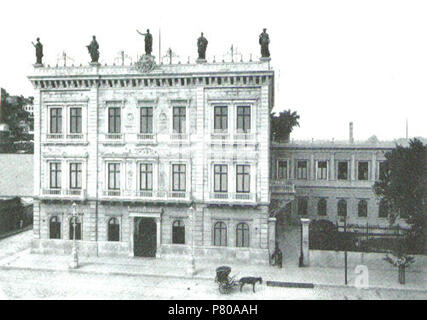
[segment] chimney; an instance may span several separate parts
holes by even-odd
[[[353,122],[350,122],[349,125],[349,143],[352,144],[354,143],[353,130]]]

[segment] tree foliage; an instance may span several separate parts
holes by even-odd
[[[29,113],[23,109],[23,106],[32,102],[33,101],[32,97],[26,98],[22,96],[12,96],[7,93],[7,91],[2,88],[1,97],[2,100],[1,103],[2,121],[8,125],[11,132],[12,136],[19,140],[25,138],[25,134],[22,132],[22,128],[20,126],[20,121],[25,121],[27,124],[29,121]]]
[[[391,224],[395,223],[396,219],[400,218],[406,221],[411,228],[408,237],[410,241],[407,243],[412,247],[410,251],[425,252],[425,230],[427,213],[426,211],[427,189],[427,146],[417,139],[412,139],[409,144],[409,148],[398,145],[392,151],[385,154],[385,172],[374,185],[374,191],[379,198],[383,199],[389,209],[389,219]]]
[[[299,126],[299,121],[300,117],[295,110],[293,113],[290,109],[280,112],[277,116],[275,112],[270,115],[271,119],[271,138],[275,141],[282,141],[286,142],[289,141],[289,137],[294,127]]]

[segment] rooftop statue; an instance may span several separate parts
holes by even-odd
[[[85,47],[87,47],[92,60],[91,63],[98,63],[99,57],[99,46],[96,40],[96,38],[94,35],[91,44]]]
[[[270,55],[269,48],[268,48],[270,40],[269,41],[269,36],[266,32],[266,28],[264,28],[262,33],[260,34],[259,39],[259,43],[261,46],[261,54],[262,58],[266,58],[270,57]]]
[[[203,35],[203,31],[197,41],[198,51],[198,55],[199,55],[198,59],[203,60],[207,59],[206,58],[206,51],[208,43],[208,41]]]
[[[43,46],[40,41],[40,38],[37,38],[37,42],[35,45],[32,41],[32,43],[36,50],[36,64],[40,65],[42,64],[43,50]]]
[[[152,34],[150,34],[149,29],[147,29],[147,33],[142,33],[137,30],[137,32],[145,37],[144,42],[145,40],[145,54],[147,55],[151,55],[152,49],[152,43],[153,41]]]

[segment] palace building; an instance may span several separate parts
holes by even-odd
[[[35,65],[34,72],[29,78],[34,87],[34,237],[32,247],[34,252],[65,254],[71,253],[72,239],[76,237],[80,254],[106,256],[153,256],[158,257],[189,254],[192,246],[197,256],[248,260],[268,263],[269,250],[274,250],[275,219],[270,217],[270,140],[269,119],[274,100],[274,72],[270,67],[269,58],[261,61],[157,65],[103,66],[95,62],[87,66],[53,67]],[[78,216],[72,216],[73,202],[77,210]]]

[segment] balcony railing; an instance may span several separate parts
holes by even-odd
[[[234,200],[245,201],[254,201],[255,199],[255,194],[253,193],[243,193],[235,192],[237,193],[233,193],[233,198]]]
[[[255,193],[247,193],[233,192],[235,193],[229,192],[210,192],[210,200],[222,202],[231,202],[229,203],[236,202],[254,202],[255,200]]]
[[[72,140],[83,140],[84,136],[82,133],[71,133],[66,135],[66,138]]]
[[[165,191],[143,190],[134,191],[130,190],[104,190],[102,194],[104,198],[116,198],[125,200],[127,199],[136,201],[140,199],[149,199],[155,201],[164,201],[170,199],[179,200],[183,200],[187,201],[190,197],[190,193],[183,191]]]
[[[286,193],[290,194],[295,193],[295,188],[294,184],[291,184],[283,180],[272,180],[270,183],[270,188],[272,193]]]
[[[51,140],[58,140],[63,139],[63,134],[61,133],[51,133],[46,135],[46,139]]]
[[[138,140],[141,141],[153,141],[155,139],[155,135],[152,133],[138,133],[137,136]]]
[[[235,134],[234,135],[234,140],[241,141],[247,141],[254,140],[255,136],[254,134],[248,133],[237,133]]]
[[[121,133],[108,133],[104,135],[107,140],[119,140],[123,139],[123,134]]]
[[[230,137],[228,133],[222,133],[216,132],[211,134],[211,139],[214,140],[229,140]]]
[[[68,189],[52,188],[48,188],[46,189],[42,189],[42,196],[52,198],[85,198],[86,196],[86,190],[84,189]]]
[[[187,140],[188,138],[188,134],[182,133],[173,133],[172,135],[171,133],[170,139],[173,140]]]

